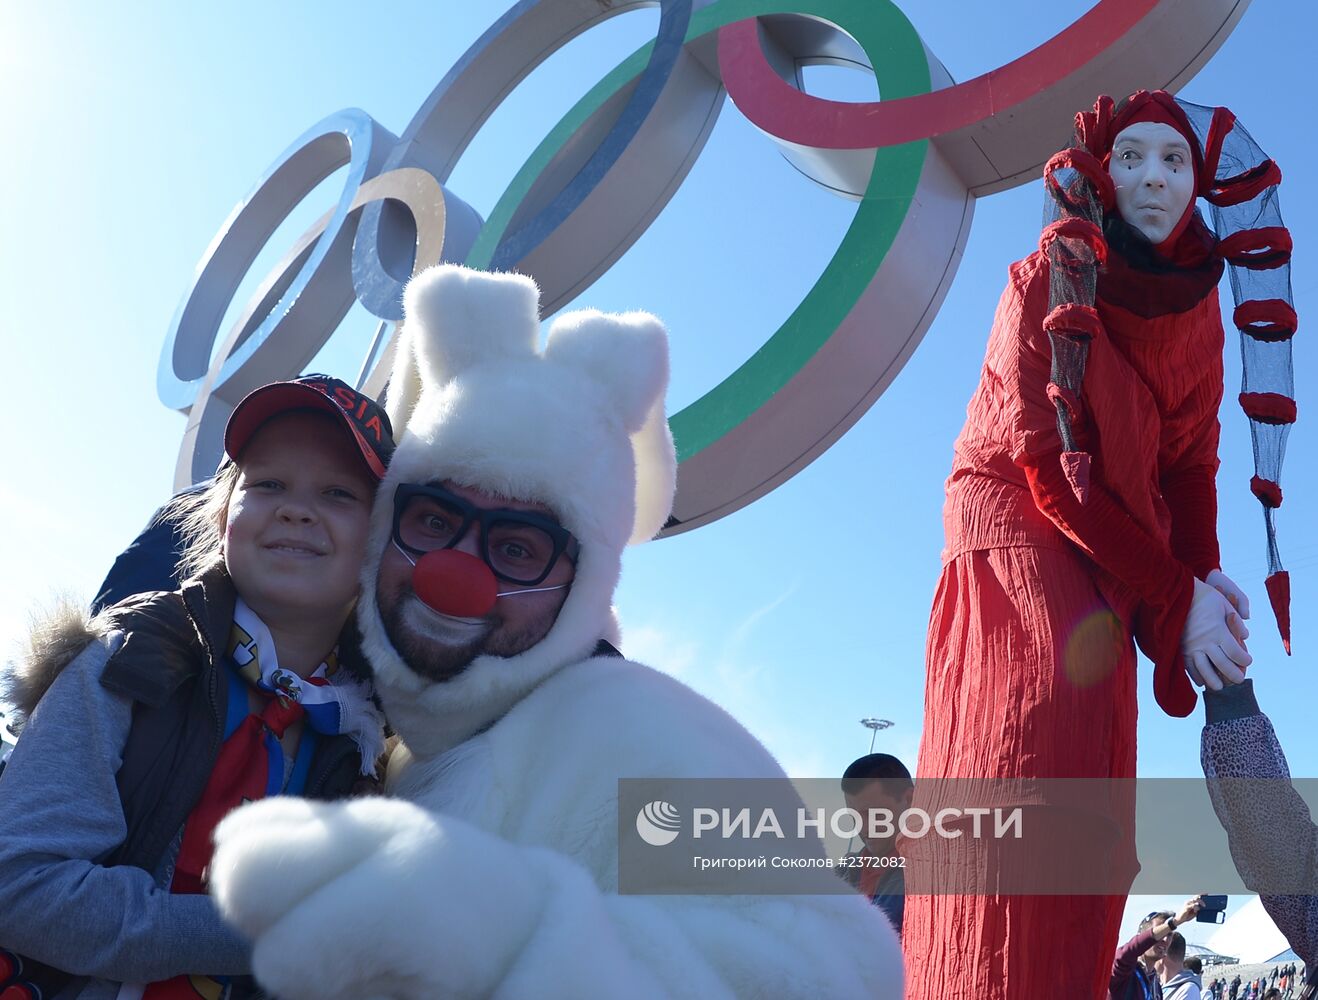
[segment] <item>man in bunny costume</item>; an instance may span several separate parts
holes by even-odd
[[[390,419],[405,430],[377,498],[358,614],[368,657],[389,719],[404,741],[390,765],[390,798],[367,798],[336,806],[274,798],[237,810],[218,829],[211,887],[228,919],[253,939],[255,975],[280,1000],[428,1000],[439,997],[900,997],[902,981],[899,947],[890,926],[859,896],[619,896],[617,782],[624,777],[782,777],[778,764],[733,718],[669,677],[623,658],[604,640],[616,632],[611,606],[625,544],[653,537],[668,517],[675,485],[676,459],[662,408],[667,379],[667,332],[648,314],[567,313],[554,321],[544,352],[538,353],[538,291],[530,279],[441,266],[413,280],[389,393]]]

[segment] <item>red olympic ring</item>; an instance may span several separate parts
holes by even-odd
[[[777,138],[815,148],[842,149],[871,149],[940,136],[1010,112],[1055,85],[1116,44],[1160,4],[1160,0],[1103,0],[1050,40],[1012,62],[966,82],[920,95],[870,102],[847,103],[813,97],[789,85],[773,69],[762,51],[755,19],[748,19],[721,28],[719,35],[719,62],[723,83],[739,111],[760,128]]]

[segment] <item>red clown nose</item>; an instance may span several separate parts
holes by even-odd
[[[455,549],[433,551],[424,555],[415,564],[412,579],[413,589],[418,598],[430,608],[440,613],[456,617],[480,618],[489,613],[497,600],[497,582],[492,572],[479,558]]]

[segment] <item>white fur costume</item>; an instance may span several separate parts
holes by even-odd
[[[390,417],[405,432],[378,496],[359,612],[366,647],[389,718],[407,745],[390,767],[391,799],[368,798],[334,806],[276,797],[239,810],[218,828],[211,888],[229,918],[254,939],[256,976],[281,1000],[430,1000],[437,997],[579,998],[602,997],[900,997],[902,981],[897,939],[882,915],[859,896],[618,896],[617,779],[624,777],[780,777],[781,770],[765,750],[727,714],[669,677],[626,659],[590,655],[613,627],[611,603],[625,543],[652,537],[667,517],[674,489],[675,457],[661,405],[667,380],[667,339],[661,323],[646,314],[568,313],[554,322],[543,355],[537,351],[539,295],[528,279],[441,266],[418,277],[406,292],[407,319],[391,384]],[[541,643],[512,658],[480,657],[453,680],[433,684],[410,670],[387,639],[375,599],[380,554],[389,542],[396,484],[447,480],[509,497],[546,503],[582,543],[574,581],[556,622]]]

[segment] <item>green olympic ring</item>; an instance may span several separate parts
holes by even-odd
[[[859,299],[883,262],[911,206],[929,150],[928,139],[877,149],[867,188],[849,228],[823,273],[791,315],[749,359],[710,391],[669,418],[681,462],[688,461],[746,421],[788,383],[827,342]],[[731,23],[763,15],[792,14],[822,18],[847,31],[867,54],[884,98],[923,95],[931,90],[931,78],[923,43],[905,15],[888,0],[859,5],[852,0],[721,0],[694,14],[686,39],[688,44]],[[638,76],[649,60],[650,44],[634,52],[598,83],[556,125],[526,161],[492,211],[465,260],[469,267],[486,267],[515,214],[540,175],[578,129],[609,100]]]

